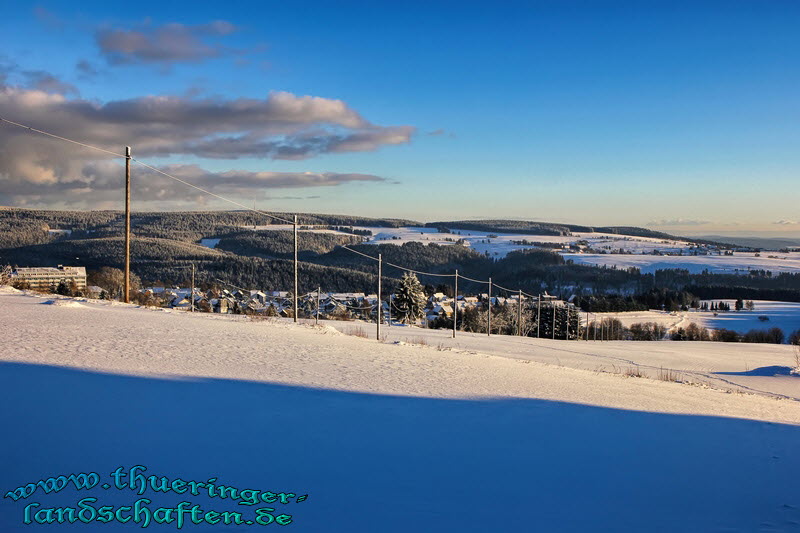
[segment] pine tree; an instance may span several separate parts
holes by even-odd
[[[395,312],[402,323],[413,323],[423,316],[426,301],[423,287],[413,273],[405,273],[401,280],[394,299]]]

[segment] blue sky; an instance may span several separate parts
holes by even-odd
[[[141,2],[124,6],[98,2],[50,2],[9,10],[0,26],[0,46],[7,84],[21,90],[61,93],[66,101],[81,100],[94,106],[164,94],[185,101],[210,99],[229,103],[241,98],[265,101],[272,90],[341,102],[369,123],[369,135],[392,135],[393,141],[379,141],[354,148],[317,151],[301,159],[284,159],[262,154],[224,158],[171,148],[167,157],[145,151],[142,159],[157,165],[196,165],[203,168],[203,184],[211,186],[220,172],[247,171],[246,183],[223,193],[266,209],[344,213],[432,220],[486,217],[520,218],[593,224],[646,225],[677,233],[766,232],[800,235],[800,210],[797,205],[800,128],[800,3],[756,2],[701,2],[339,3],[231,2],[219,3]],[[86,167],[54,161],[55,177],[32,174],[26,183],[0,168],[0,203],[34,206],[106,208],[113,197],[98,193],[98,206],[85,199],[105,182],[95,177],[66,196],[60,187],[87,178]],[[57,121],[60,111],[22,109],[13,100],[0,109],[14,119],[63,134],[109,146],[126,138],[124,129],[92,138],[90,121],[72,129]],[[158,192],[155,183],[140,208],[218,208],[218,203],[199,204],[193,196],[182,201],[171,187]],[[340,128],[363,135],[364,125],[304,123],[302,135]],[[315,186],[286,186],[288,178],[307,172],[322,176]],[[174,43],[170,31],[185,32],[188,41]],[[41,71],[52,75],[61,85],[43,83]],[[142,38],[132,44],[113,38]]]

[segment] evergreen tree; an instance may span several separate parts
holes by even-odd
[[[424,310],[426,301],[423,287],[413,273],[405,273],[402,278],[395,295],[394,304],[395,308],[394,311],[402,323],[414,323],[424,315]]]

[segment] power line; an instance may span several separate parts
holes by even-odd
[[[149,169],[197,190],[226,202],[256,213],[264,215],[289,224],[293,224],[295,222],[261,211],[257,210],[211,192],[198,186],[174,176],[134,158],[130,158],[135,162]],[[0,117],[0,122],[4,122],[30,131],[84,147],[109,154],[121,158],[126,158],[126,155],[118,153],[102,148],[84,143],[41,130]]]
[[[91,145],[63,137],[44,131],[0,117],[0,121],[47,136],[68,142],[88,148],[106,153],[117,157],[124,158],[127,156],[115,152]]]
[[[477,283],[487,284],[489,283],[488,281],[478,280],[467,277],[460,274],[458,274],[458,277],[463,279]]]
[[[289,224],[294,224],[294,222],[262,211],[251,208],[240,203],[221,196],[184,180],[145,163],[137,159],[132,158],[133,161],[151,170],[195,189],[209,195],[252,212],[258,213]]]
[[[104,153],[114,156],[131,160],[148,169],[208,195],[241,208],[248,211],[263,215],[282,222],[296,226],[298,222],[286,219],[245,205],[212,192],[137,159],[102,148],[84,143],[25,125],[0,117],[0,121],[18,127],[43,135]],[[451,274],[432,273],[413,269],[394,264],[389,262],[384,262],[389,266],[405,271],[420,275],[439,277],[458,277],[472,282],[492,285],[491,281],[486,281],[470,278],[457,273]],[[344,249],[374,261],[380,261],[380,259],[342,245]],[[499,289],[514,293],[522,291],[510,289],[494,284]],[[310,226],[322,226],[325,224],[306,224]],[[535,296],[522,292],[521,293],[532,298]]]
[[[384,262],[386,264],[393,267],[410,272],[421,275],[433,276],[438,277],[454,277],[456,274],[446,274],[425,272],[412,269],[393,264],[394,263]]]
[[[387,261],[383,261],[383,264],[405,271],[410,272],[421,275],[433,276],[440,277],[454,277],[456,274],[446,274],[426,272],[413,269],[394,264]],[[345,245],[340,246],[349,251],[357,254],[369,259],[376,261],[378,261],[378,258],[369,255],[358,251],[348,247]]]
[[[369,255],[350,248],[346,245],[342,245],[341,247],[349,251],[378,262],[378,258]]]
[[[493,287],[506,291],[510,293],[518,294],[520,292],[519,289],[513,290],[515,289],[509,289],[499,285],[495,283],[493,283]]]

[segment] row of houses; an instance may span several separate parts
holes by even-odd
[[[149,287],[140,291],[158,300],[166,307],[188,310],[192,309],[225,314],[246,314],[291,317],[294,305],[291,294],[286,291],[236,290],[207,290],[184,288]],[[378,305],[378,295],[357,292],[339,293],[318,293],[314,291],[300,296],[298,306],[306,316],[315,316],[319,313],[320,318],[344,317],[368,320],[374,319]],[[426,300],[425,319],[430,322],[443,318],[452,318],[454,308],[461,312],[469,308],[484,306],[490,297],[486,293],[473,296],[459,295],[456,300],[441,293],[435,293]],[[380,309],[387,321],[393,313],[394,294],[380,301]],[[507,297],[491,296],[491,305],[517,304],[518,295]],[[545,293],[541,298],[543,302],[552,302],[558,299]]]

